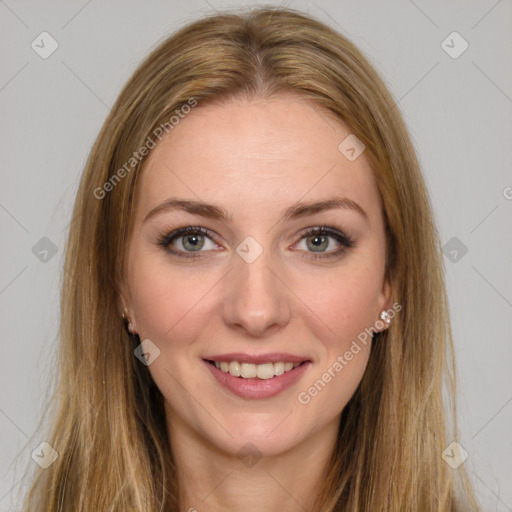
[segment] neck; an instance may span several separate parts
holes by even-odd
[[[270,512],[302,512],[312,510],[325,476],[330,458],[336,442],[339,420],[338,416],[327,426],[285,452],[274,455],[264,456],[252,445],[247,445],[237,453],[229,453],[220,449],[183,424],[176,424],[176,416],[169,426],[169,436],[177,469],[180,492],[180,512],[194,512],[204,510],[211,512],[230,511],[259,512],[263,510]]]

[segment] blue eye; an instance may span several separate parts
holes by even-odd
[[[204,228],[197,226],[189,226],[180,228],[160,237],[157,243],[170,253],[180,257],[193,258],[203,257],[202,253],[217,249],[218,245],[212,232]],[[301,251],[305,253],[304,257],[323,258],[338,256],[354,245],[353,240],[343,232],[327,226],[318,226],[320,227],[309,228],[303,232],[299,242],[305,242],[305,250]],[[340,246],[332,250],[328,250],[333,245],[332,240],[334,240],[334,245]]]

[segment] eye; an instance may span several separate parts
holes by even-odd
[[[353,246],[354,242],[350,237],[341,231],[327,226],[321,226],[317,227],[306,229],[301,238],[299,246],[302,244],[301,250],[312,254],[307,255],[314,258],[331,257],[340,255]]]
[[[158,245],[162,246],[169,252],[179,256],[192,258],[201,257],[197,253],[206,252],[201,249],[210,250],[215,250],[217,246],[210,231],[204,228],[196,226],[189,226],[175,230],[170,233],[163,236],[158,240]]]
[[[175,230],[160,237],[157,243],[170,253],[184,258],[197,258],[202,257],[202,253],[218,249],[219,244],[215,239],[215,235],[207,229],[197,226],[187,226]],[[336,257],[342,254],[349,248],[354,246],[353,240],[343,232],[328,226],[320,226],[309,228],[303,232],[298,245],[301,252],[306,253],[307,257],[320,258]]]

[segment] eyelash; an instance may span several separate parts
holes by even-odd
[[[324,253],[317,253],[306,251],[312,256],[302,256],[305,257],[312,257],[313,259],[324,258],[328,258],[340,256],[354,246],[354,241],[347,235],[343,232],[325,225],[316,227],[308,228],[302,233],[300,240],[307,238],[314,235],[327,235],[335,239],[342,246],[338,249]],[[187,226],[175,230],[158,238],[157,245],[162,247],[168,252],[179,257],[194,259],[204,257],[200,254],[208,251],[197,251],[198,254],[170,249],[170,245],[173,240],[189,234],[201,234],[206,236],[218,243],[212,232],[199,226]]]

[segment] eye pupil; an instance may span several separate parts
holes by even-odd
[[[312,242],[312,247],[317,248],[321,248],[325,249],[327,237],[326,236],[318,235],[314,235],[310,238]]]
[[[186,249],[190,249],[195,250],[201,249],[204,244],[204,236],[195,234],[191,234],[184,237],[183,238],[184,242],[183,244]],[[187,244],[191,244],[188,247]]]

